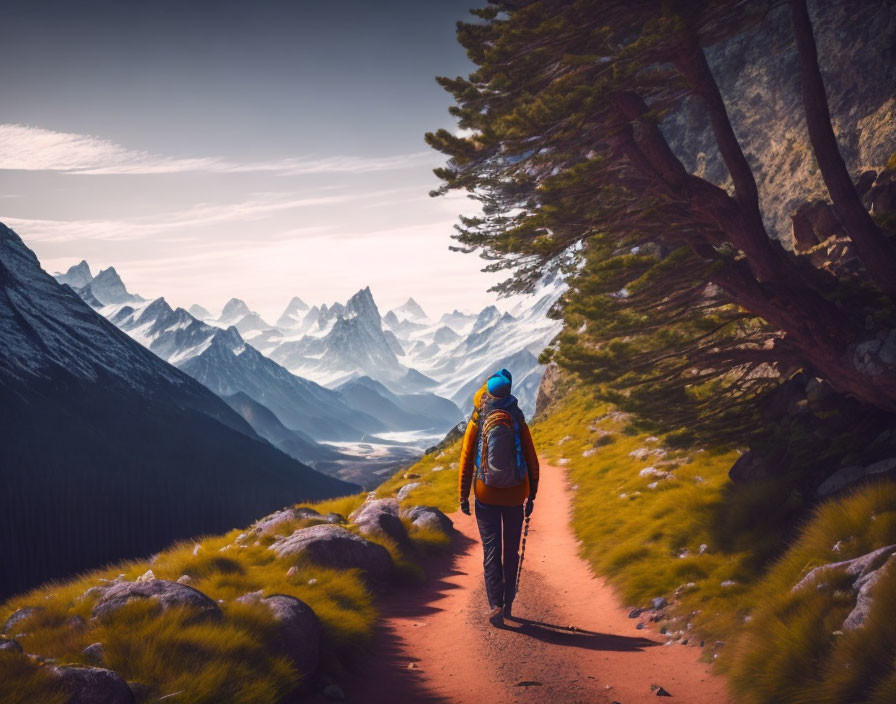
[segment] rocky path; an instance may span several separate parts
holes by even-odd
[[[665,639],[650,629],[636,630],[638,620],[630,619],[612,590],[602,579],[594,577],[580,555],[569,523],[570,495],[562,469],[544,465],[536,509],[532,518],[520,592],[513,619],[500,629],[487,624],[480,548],[474,519],[458,513],[451,516],[460,532],[456,555],[433,572],[422,589],[400,589],[383,603],[384,617],[363,673],[345,683],[347,702],[381,702],[543,702],[627,704],[658,701],[654,685],[661,685],[676,702],[724,704],[730,701],[724,681],[698,660],[700,649],[678,645],[663,646]]]

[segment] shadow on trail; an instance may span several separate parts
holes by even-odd
[[[656,642],[645,638],[615,635],[579,629],[573,626],[562,626],[525,618],[513,616],[507,619],[508,622],[521,624],[515,627],[506,623],[498,629],[513,631],[549,644],[597,651],[640,652],[646,648],[660,645]]]
[[[367,652],[359,667],[351,673],[351,679],[344,682],[347,702],[363,702],[370,704],[405,702],[419,702],[429,704],[453,704],[452,700],[431,691],[426,685],[424,673],[413,666],[413,660],[402,651],[402,639],[396,631],[388,626],[389,618],[409,619],[423,618],[442,610],[432,604],[450,590],[459,589],[457,585],[446,580],[450,577],[462,574],[456,564],[474,541],[457,532],[453,537],[449,555],[441,554],[416,558],[427,576],[424,583],[393,586],[388,593],[382,595],[379,601],[381,619]]]

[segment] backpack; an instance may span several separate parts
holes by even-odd
[[[513,413],[499,406],[500,400],[483,393],[479,416],[480,426],[476,461],[477,475],[486,486],[497,488],[509,488],[521,484],[526,478],[527,470],[522,450],[518,420]]]

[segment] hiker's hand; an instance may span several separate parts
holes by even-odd
[[[525,517],[529,517],[532,513],[534,508],[534,502],[532,499],[528,499],[525,506]]]
[[[460,509],[463,513],[467,515],[471,515],[469,500],[467,499],[460,499]]]

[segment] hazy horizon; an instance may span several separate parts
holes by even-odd
[[[49,272],[62,271],[85,258],[94,272],[113,265],[131,291],[185,307],[197,302],[213,311],[235,296],[268,318],[278,315],[293,295],[310,303],[343,300],[368,284],[384,311],[413,296],[433,318],[455,308],[475,311],[496,300],[487,290],[503,277],[481,273],[482,259],[448,251],[457,214],[471,205],[462,197],[430,199],[427,192],[438,184],[431,170],[444,160],[423,143],[424,131],[454,126],[447,109],[452,102],[433,77],[467,73],[470,65],[454,35],[456,21],[467,16],[468,2],[349,4],[201,2],[124,6],[105,0],[78,7],[62,2],[36,2],[10,8],[0,31],[0,58],[17,69],[7,77],[0,115],[0,220],[18,232]]]

